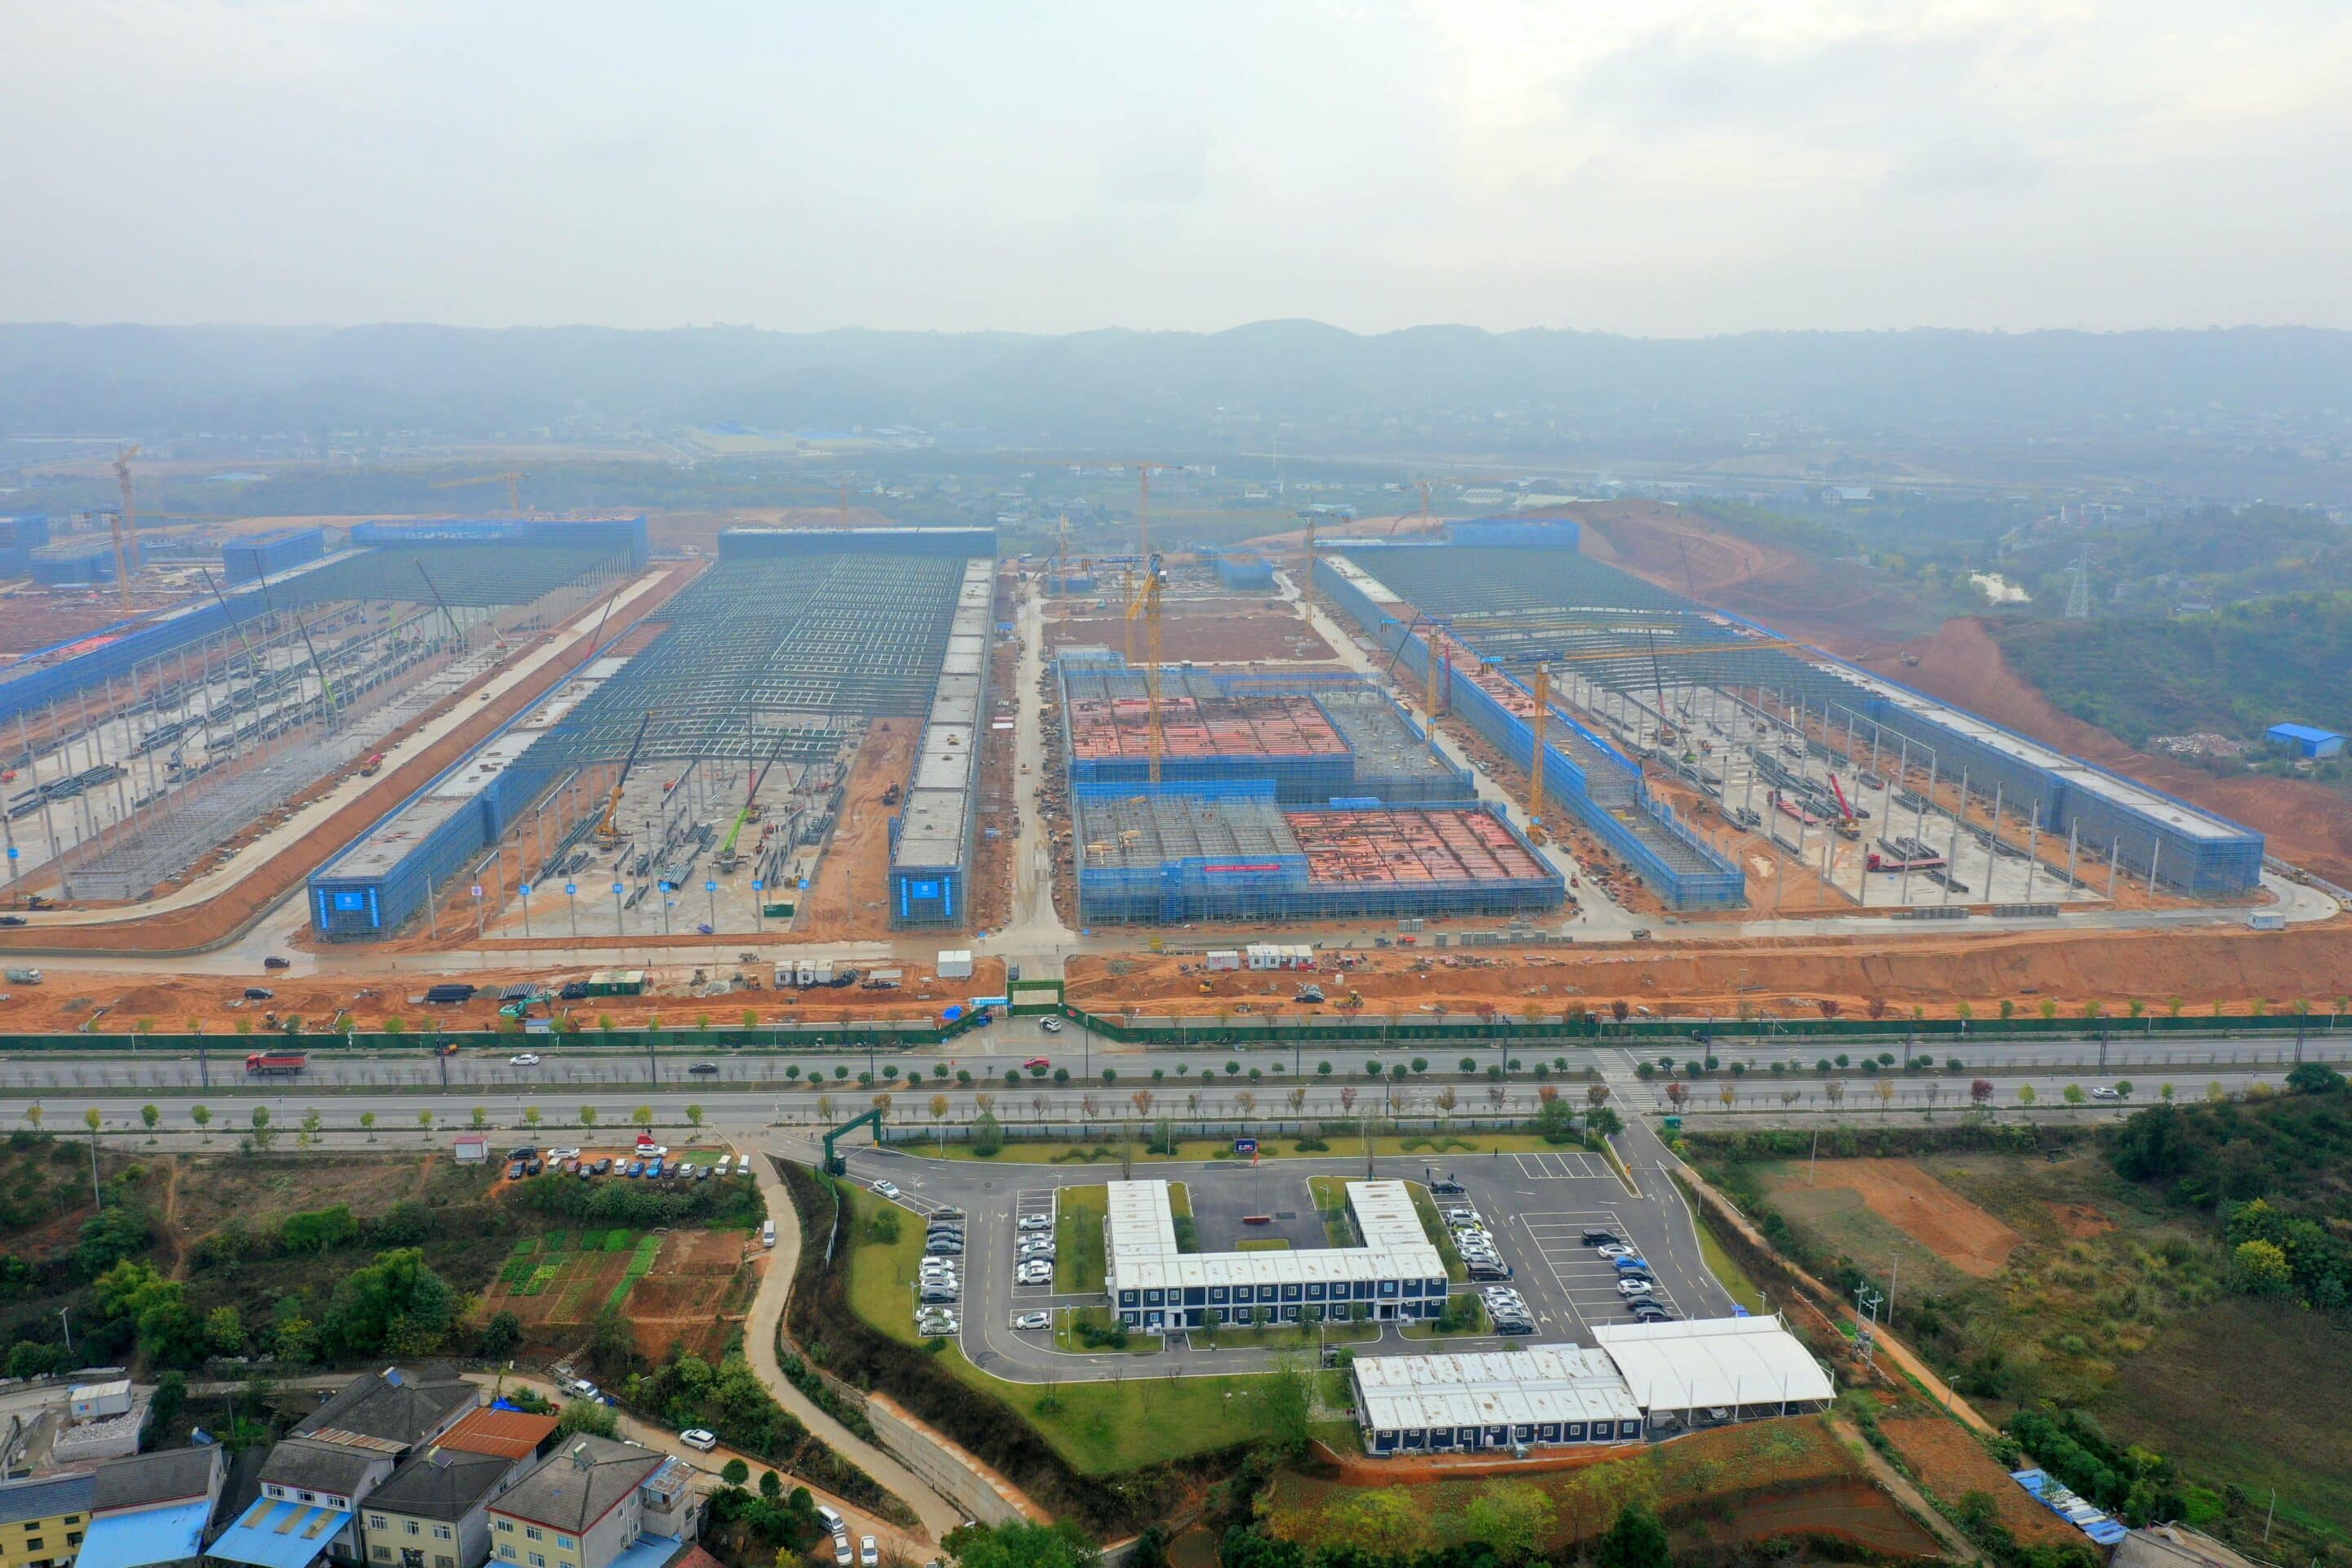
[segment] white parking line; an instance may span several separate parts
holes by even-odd
[[[1518,1215],[1559,1291],[1586,1325],[1604,1319],[1614,1321],[1625,1311],[1630,1300],[1617,1289],[1617,1270],[1610,1260],[1602,1258],[1581,1242],[1586,1228],[1606,1228],[1628,1239],[1628,1245],[1639,1246],[1613,1207],[1583,1211],[1555,1211]],[[1681,1317],[1684,1310],[1661,1280],[1643,1299],[1657,1301]]]

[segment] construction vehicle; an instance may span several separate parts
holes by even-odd
[[[287,1051],[264,1051],[250,1053],[246,1058],[245,1068],[249,1075],[263,1076],[289,1076],[301,1073],[307,1066],[307,1052],[299,1050]]]
[[[380,771],[385,760],[384,754],[380,752],[368,755],[359,770],[360,776],[373,776]]]
[[[1858,842],[1861,836],[1857,819],[1861,815],[1852,805],[1844,794],[1837,777],[1832,772],[1827,777],[1840,813],[1840,818],[1834,829],[1841,837]]]
[[[1908,870],[1925,871],[1943,868],[1947,863],[1943,855],[1923,841],[1908,837],[1882,838],[1867,855],[1866,865],[1870,871],[1898,873]]]
[[[608,846],[617,842],[621,837],[617,822],[617,814],[623,793],[623,787],[637,757],[651,718],[651,709],[644,716],[630,750],[610,791],[605,812],[596,829],[596,837],[600,842]]]
[[[1906,667],[1914,668],[1918,667],[1921,661],[1920,657],[1906,650],[1901,654],[1901,661]]]
[[[900,803],[903,794],[901,785],[894,782],[887,786],[881,798],[881,804],[886,806],[895,806]]]
[[[1802,826],[1820,826],[1822,819],[1816,816],[1797,801],[1776,789],[1769,793],[1768,803],[1782,814],[1796,821]]]

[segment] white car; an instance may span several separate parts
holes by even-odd
[[[575,1160],[581,1157],[583,1151],[578,1148],[562,1148],[548,1151],[544,1158],[551,1163],[560,1163]]]
[[[1052,1229],[1054,1221],[1050,1215],[1039,1214],[1024,1215],[1019,1220],[1017,1228],[1022,1231],[1040,1231]]]
[[[1633,1247],[1621,1244],[1607,1244],[1600,1247],[1595,1249],[1598,1256],[1606,1258],[1632,1258],[1639,1256]]]
[[[669,1152],[668,1147],[656,1144],[641,1142],[635,1147],[634,1157],[646,1160],[666,1159]]]
[[[860,1537],[858,1558],[860,1568],[878,1568],[878,1549],[875,1536],[868,1534]]]
[[[718,1440],[715,1434],[706,1429],[693,1428],[680,1432],[679,1440],[685,1445],[701,1452],[709,1452],[718,1446]]]
[[[2102,1086],[2092,1088],[2088,1092],[2093,1099],[2104,1100],[2116,1100],[2121,1098],[2118,1090],[2111,1087]]]
[[[1627,1279],[1617,1281],[1616,1289],[1620,1295],[1628,1298],[1645,1296],[1653,1293],[1654,1287],[1647,1280]]]
[[[542,1059],[537,1053],[525,1052],[515,1055],[509,1058],[509,1065],[520,1067],[533,1067],[541,1064]]]
[[[899,1194],[899,1188],[893,1183],[886,1179],[874,1183],[873,1190],[878,1194],[887,1199],[895,1200]]]
[[[1031,1331],[1050,1329],[1052,1322],[1051,1313],[1044,1311],[1032,1311],[1015,1315],[1012,1326],[1017,1331]]]
[[[834,1537],[834,1559],[837,1568],[850,1568],[854,1562],[854,1553],[846,1532],[836,1532]]]
[[[1041,1284],[1050,1282],[1053,1277],[1053,1265],[1040,1261],[1021,1264],[1016,1275],[1017,1281],[1023,1284]]]
[[[1064,1023],[1059,1017],[1046,1016],[1040,1019],[1040,1026],[1045,1033],[1056,1035],[1064,1031]]]
[[[950,1338],[956,1336],[960,1330],[960,1321],[951,1315],[918,1319],[918,1331],[926,1337]]]

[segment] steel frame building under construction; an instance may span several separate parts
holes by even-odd
[[[982,703],[995,539],[992,529],[724,530],[718,563],[649,618],[667,628],[639,653],[604,657],[389,815],[310,878],[311,924],[328,939],[366,940],[391,935],[428,908],[436,887],[496,845],[537,802],[573,782],[615,769],[632,752],[670,763],[830,763],[869,721],[925,716],[929,722],[908,807],[891,829],[904,863],[909,837],[919,863],[893,864],[891,908],[903,923],[951,923],[962,918],[977,805],[976,721]],[[602,804],[603,789],[579,790],[565,844],[583,834]],[[903,884],[939,883],[927,902]],[[604,653],[630,628],[608,628]],[[950,753],[936,767],[927,761],[934,746]]]
[[[1663,755],[1677,689],[1717,688],[1769,714],[1821,754],[1891,773],[1916,797],[1964,781],[1977,792],[1959,809],[1993,798],[2020,828],[2082,847],[2125,873],[2186,896],[2231,896],[2258,885],[2263,847],[2260,835],[2148,786],[2056,751],[1977,716],[1581,554],[1573,525],[1528,522],[1491,544],[1461,536],[1445,544],[1325,540],[1314,569],[1317,584],[1421,681],[1435,658],[1444,700],[1522,768],[1531,757],[1529,676],[1549,665],[1557,693],[1570,685],[1610,713],[1644,754]],[[1548,724],[1547,795],[1595,832],[1675,907],[1717,907],[1743,901],[1741,873],[1646,786],[1636,760],[1556,702]]]

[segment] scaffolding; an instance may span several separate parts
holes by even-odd
[[[1246,779],[1269,779],[1283,801],[1301,803],[1370,796],[1391,803],[1473,799],[1475,778],[1437,753],[1423,731],[1370,680],[1355,675],[1208,672],[1181,667],[1162,671],[1163,782],[1213,784]],[[1145,672],[1088,650],[1059,659],[1069,775],[1081,785],[1149,782],[1149,703]]]
[[[1271,780],[1152,787],[1080,785],[1076,790],[1081,918],[1089,925],[1215,921],[1265,921],[1459,914],[1497,916],[1560,907],[1565,883],[1491,806],[1477,805],[1310,809],[1280,805]]]

